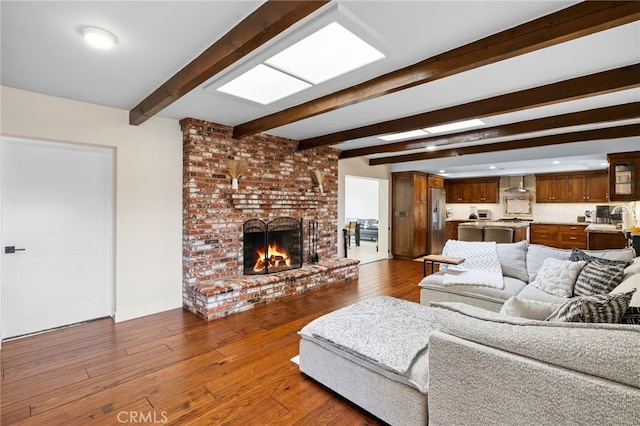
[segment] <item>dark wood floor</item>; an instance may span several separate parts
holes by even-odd
[[[179,309],[116,324],[106,319],[3,343],[0,353],[2,363],[1,424],[66,425],[87,424],[172,424],[289,425],[293,424],[374,425],[380,421],[300,373],[296,365],[289,360],[298,353],[299,337],[296,332],[314,318],[362,299],[377,295],[388,295],[414,301],[419,301],[418,281],[422,278],[422,263],[409,261],[391,260],[361,265],[359,280],[333,286],[258,307],[252,310],[210,322]]]

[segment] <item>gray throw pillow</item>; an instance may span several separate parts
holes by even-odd
[[[621,264],[625,266],[625,267],[632,263],[632,261],[622,260],[614,260],[603,257],[598,256],[594,256],[579,249],[574,247],[571,252],[570,260],[575,261],[585,261],[589,262],[595,260],[602,262],[600,263],[615,265]],[[620,256],[624,257],[625,254],[621,254]],[[614,250],[609,252],[612,253],[616,251]],[[626,249],[624,252],[626,253]],[[619,251],[622,252],[622,250]]]
[[[557,308],[546,320],[554,322],[573,322],[596,323],[619,323],[626,311],[633,295],[635,288],[632,292],[608,295],[596,295],[577,297],[570,300]]]
[[[576,281],[573,292],[574,296],[586,296],[596,294],[607,294],[620,284],[623,278],[626,262],[606,263],[611,261],[604,261],[599,259],[588,261],[588,262],[581,271]]]

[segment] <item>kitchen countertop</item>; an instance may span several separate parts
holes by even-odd
[[[585,230],[586,232],[599,233],[623,233],[627,231],[620,228],[616,228],[616,226],[611,224],[590,224]]]
[[[459,226],[482,227],[495,227],[516,228],[520,228],[529,227],[530,222],[526,221],[517,221],[519,222],[511,221],[471,221],[465,222],[460,224]]]

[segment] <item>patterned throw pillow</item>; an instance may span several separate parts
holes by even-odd
[[[612,263],[608,264],[598,259],[588,262],[581,271],[576,281],[573,292],[573,296],[586,296],[596,294],[607,294],[612,290],[619,285],[623,278],[626,262]]]
[[[620,322],[623,324],[629,324],[640,325],[640,307],[628,307]]]
[[[632,261],[612,260],[590,255],[579,249],[574,247],[572,250],[570,258],[571,261],[584,261],[589,262],[594,260],[598,260],[602,263],[610,265],[616,265],[620,264],[625,266],[625,267],[632,263]]]
[[[546,320],[556,322],[574,322],[597,323],[619,323],[626,311],[633,295],[636,289],[627,293],[614,294],[610,295],[595,295],[579,297],[574,298],[558,307]]]

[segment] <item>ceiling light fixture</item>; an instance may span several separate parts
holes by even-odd
[[[114,35],[107,31],[103,29],[95,27],[88,26],[81,29],[81,33],[86,42],[92,46],[96,48],[103,49],[109,49],[113,47],[117,41],[117,39]]]
[[[266,105],[311,87],[309,83],[298,79],[267,66],[260,64],[244,73],[220,87],[217,90],[224,93]]]
[[[430,133],[438,133],[466,129],[486,125],[483,121],[479,119],[473,119],[457,122],[441,125],[425,128],[424,130]]]
[[[333,22],[265,61],[265,64],[302,79],[316,85],[381,59],[386,56],[336,22]]]
[[[496,166],[495,165],[492,165],[488,168],[492,170],[496,169]]]
[[[551,163],[555,165],[560,164],[560,162],[561,161],[556,160]]]
[[[430,145],[426,147],[426,150],[432,151],[436,149],[436,145]]]
[[[418,129],[419,130],[415,130],[380,136],[378,138],[388,141],[393,141],[403,139],[418,137],[427,135],[426,131]]]

